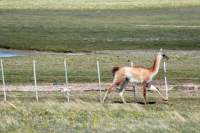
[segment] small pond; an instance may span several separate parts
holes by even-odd
[[[19,56],[23,56],[25,55],[17,53],[7,52],[0,52],[0,57],[8,57]]]

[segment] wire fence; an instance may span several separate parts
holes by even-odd
[[[2,94],[1,100],[7,101],[7,99],[11,100],[16,99],[26,99],[39,101],[50,97],[61,100],[69,102],[71,100],[79,99],[86,100],[90,99],[90,100],[102,102],[102,96],[104,95],[105,91],[111,84],[113,79],[112,74],[110,69],[114,66],[134,66],[134,62],[122,62],[118,63],[114,62],[108,63],[98,61],[95,63],[88,61],[88,63],[82,62],[62,62],[56,61],[43,64],[42,61],[38,62],[34,60],[32,62],[28,61],[18,62],[9,63],[1,61],[1,72],[2,76],[1,81],[2,81],[1,96]],[[194,68],[195,69],[199,70],[199,64],[195,63],[191,64],[193,67],[184,68],[188,71],[180,71],[178,67],[176,70],[176,64],[170,64],[166,70],[162,62],[157,78],[159,83],[154,83],[162,88],[162,93],[166,94],[166,97],[168,97],[168,92],[166,92],[166,89],[170,89],[169,93],[169,97],[175,95],[174,91],[176,91],[176,97],[200,97],[200,87],[198,84],[194,84],[189,81],[196,81],[200,79],[197,75],[200,74],[195,71],[193,72]],[[176,75],[169,78],[171,83],[174,80],[179,80],[188,81],[185,85],[184,81],[183,83],[169,84],[167,87],[167,76],[170,71],[170,75]],[[133,100],[133,88],[130,84],[127,88],[127,92],[126,97]],[[140,87],[136,91],[137,97],[141,98],[142,94],[140,94],[142,90]],[[189,73],[187,72],[190,71],[190,75],[186,78],[181,78],[181,75]],[[155,93],[148,93],[149,97],[155,97]],[[116,93],[112,93],[111,97],[115,98]],[[103,65],[104,69],[100,70]],[[85,67],[82,66],[87,66],[87,71]],[[109,81],[109,83],[103,83]],[[65,91],[63,93],[59,91]],[[167,74],[165,73],[167,70]]]

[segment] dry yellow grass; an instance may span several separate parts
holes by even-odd
[[[116,1],[112,0],[42,0],[44,1],[38,0],[23,0],[15,1],[17,0],[12,0],[6,1],[8,0],[2,0],[1,2],[0,0],[0,5],[4,5],[0,8],[3,9],[65,9],[73,9],[77,10],[88,9],[103,10],[107,9],[111,10],[126,9],[148,8],[158,8],[173,7],[194,6],[198,6],[200,5],[200,1],[196,0],[167,0],[163,1],[159,0],[119,0]]]
[[[180,101],[176,99],[171,99],[170,103],[166,104],[157,104],[144,106],[139,104],[131,103],[133,104],[108,104],[104,106],[99,103],[78,101],[66,103],[50,100],[39,103],[31,102],[21,102],[16,100],[11,103],[5,102],[0,102],[1,107],[0,112],[0,132],[20,132],[24,131],[29,132],[86,132],[151,132],[198,132],[200,128],[199,124],[200,120],[200,112],[198,112],[199,108],[197,108],[198,100],[193,101],[193,105],[191,105],[191,101],[184,99]]]

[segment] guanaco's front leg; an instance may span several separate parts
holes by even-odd
[[[144,104],[146,105],[147,104],[146,99],[146,83],[147,82],[143,83],[143,92]]]

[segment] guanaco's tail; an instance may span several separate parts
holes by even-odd
[[[118,72],[119,68],[120,67],[114,67],[112,70],[113,76],[114,78],[114,76],[117,70]]]

